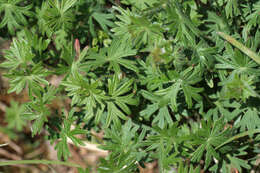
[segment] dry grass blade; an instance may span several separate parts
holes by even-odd
[[[9,152],[5,150],[0,148],[0,155],[4,156],[6,158],[14,160],[21,160],[21,157],[15,154]]]
[[[0,147],[3,147],[8,145],[8,143],[3,143],[5,144],[0,144]]]
[[[230,43],[234,46],[241,50],[244,53],[254,60],[256,62],[259,64],[260,64],[260,57],[254,52],[239,42],[230,36],[222,32],[217,32],[218,36],[219,35]]]
[[[97,144],[93,144],[88,142],[84,142],[84,146],[79,146],[81,147],[91,151],[94,151],[100,153],[103,157],[104,155],[104,157],[108,155],[108,151],[106,150],[105,150],[98,148],[98,145]],[[71,141],[72,140],[68,138],[67,141],[68,139],[68,143],[73,144],[73,145],[75,144]]]

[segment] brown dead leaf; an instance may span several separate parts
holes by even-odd
[[[12,41],[10,40],[5,40],[2,38],[0,38],[0,55],[3,56],[4,56],[3,50],[8,49],[9,49],[10,46]]]
[[[142,168],[138,163],[138,166],[140,173],[159,173],[157,162],[152,162],[150,163],[145,163],[145,168]]]

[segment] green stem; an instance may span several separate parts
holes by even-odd
[[[241,133],[230,138],[215,148],[216,150],[225,145],[228,143],[232,142],[232,141],[237,139],[240,138],[250,135],[257,133],[260,133],[260,129],[253,129],[255,130],[251,130]]]
[[[9,161],[0,161],[0,166],[8,166],[13,165],[30,164],[43,164],[47,165],[51,164],[58,165],[62,165],[70,167],[80,167],[80,165],[68,162],[65,162],[53,160],[11,160]]]
[[[222,32],[217,32],[218,36],[219,35],[230,43],[234,46],[236,47],[248,56],[253,59],[253,60],[259,64],[260,64],[260,58],[256,53],[252,51],[248,48],[230,36]]]

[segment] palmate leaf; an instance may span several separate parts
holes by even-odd
[[[86,57],[87,61],[82,66],[82,68],[90,69],[89,68],[95,69],[99,67],[101,67],[108,64],[108,70],[113,69],[113,71],[117,73],[118,75],[121,71],[120,65],[127,69],[131,70],[137,73],[139,71],[136,65],[135,61],[126,59],[126,57],[132,56],[136,55],[136,50],[131,48],[131,44],[123,42],[118,39],[114,39],[112,42],[110,47],[106,48],[102,48],[99,52],[100,53],[90,52]]]
[[[120,155],[127,152],[132,151],[133,153],[131,154],[137,154],[138,152],[139,147],[143,145],[143,141],[145,136],[146,130],[144,129],[143,128],[140,134],[137,133],[140,128],[140,127],[135,124],[129,119],[130,120],[126,121],[123,125],[120,124],[119,126],[115,125],[115,124],[110,127],[112,128],[106,128],[105,131],[105,137],[111,139],[110,141],[108,140],[102,148],[113,152],[112,156],[113,155]]]
[[[234,51],[231,46],[231,45],[227,44],[225,48],[224,56],[216,56],[217,61],[221,62],[215,65],[216,69],[227,70],[232,70],[231,74],[226,78],[227,77],[221,77],[222,82],[218,84],[223,87],[221,91],[221,96],[224,98],[230,98],[241,99],[244,101],[250,97],[250,96],[257,97],[258,95],[256,91],[255,90],[254,82],[257,76],[259,76],[260,74],[256,67],[258,66],[255,62],[246,56],[242,54],[239,50],[235,49]]]
[[[72,6],[73,7],[77,0],[49,0],[43,3],[46,3],[42,5],[42,8],[40,13],[42,16],[44,20],[43,22],[45,26],[42,26],[45,28],[41,28],[45,31],[48,32],[47,30],[51,30],[53,32],[59,30],[64,30],[66,31],[72,28],[72,23],[74,20],[74,15],[71,10]]]
[[[185,24],[187,28],[189,28],[190,31],[197,36],[201,36],[201,32],[200,31],[193,22],[190,18],[190,17],[186,15],[182,6],[181,3],[180,3],[175,0],[170,1],[173,3],[171,4],[174,4],[175,9],[177,14],[178,14],[180,20],[182,20],[183,24]]]
[[[93,19],[98,22],[98,23],[103,30],[108,33],[109,33],[108,27],[113,27],[116,25],[110,20],[114,18],[114,15],[113,14],[109,14],[98,12],[94,12],[90,17],[88,22],[90,27],[90,31],[93,37],[97,37],[96,36],[95,28],[93,23]]]
[[[260,75],[260,73],[257,69],[256,67],[258,66],[255,62],[244,55],[238,50],[236,48],[234,51],[230,45],[226,45],[226,50],[224,54],[224,56],[216,56],[216,60],[220,62],[214,66],[218,69],[221,69],[232,70],[232,74],[236,73],[241,74],[245,74],[257,76]]]
[[[240,129],[242,132],[247,130],[259,129],[260,127],[260,116],[258,112],[260,112],[255,108],[249,108],[246,110],[245,111],[244,115],[242,115],[239,119],[238,123],[235,125],[241,128]]]
[[[172,146],[170,141],[168,141],[164,144],[161,140],[160,142],[159,149],[157,155],[158,153],[158,160],[160,167],[159,165],[160,172],[165,172],[167,170],[171,170],[171,165],[172,167],[174,162],[175,164],[177,161],[181,161],[181,159],[177,157],[178,153],[177,152],[173,154],[169,153],[173,150],[174,145],[173,144]]]
[[[163,37],[162,29],[158,24],[154,24],[150,22],[150,21],[143,17],[141,17],[131,16],[131,25],[130,25],[127,27],[128,31],[131,35],[131,37],[137,47],[139,47],[140,44],[144,44],[144,45],[148,44],[149,45],[153,45],[160,41]]]
[[[227,152],[225,155],[225,158],[227,159],[224,159],[222,164],[216,164],[209,169],[212,172],[216,173],[220,170],[225,173],[228,173],[233,171],[234,169],[240,172],[243,172],[242,169],[243,167],[243,170],[245,169],[249,171],[252,167],[249,165],[249,161],[246,159],[241,159],[241,157],[245,156],[248,154],[247,149],[248,149],[248,145],[246,145],[238,148],[232,149],[236,151]]]
[[[143,96],[145,98],[151,101],[152,103],[153,104],[149,104],[145,109],[140,112],[140,115],[144,117],[144,118],[148,120],[152,115],[155,115],[155,117],[152,121],[153,126],[154,125],[157,124],[160,128],[164,128],[166,124],[170,124],[169,125],[173,124],[173,121],[170,114],[169,105],[170,103],[169,98],[164,96],[160,95],[153,94],[147,91],[143,90],[142,89],[141,93]]]
[[[1,64],[0,65],[0,66],[4,68],[8,68],[10,70],[5,74],[10,80],[10,87],[8,91],[9,93],[14,92],[19,93],[26,87],[28,87],[30,97],[32,93],[34,93],[39,92],[42,88],[41,84],[47,85],[49,84],[45,77],[49,74],[47,70],[43,68],[41,63],[35,64],[33,60],[34,56],[36,55],[32,53],[32,48],[28,41],[24,39],[18,39],[20,40],[13,39],[13,42],[9,50],[6,51],[6,61]]]
[[[140,91],[144,98],[150,100],[153,104],[148,105],[146,109],[142,110],[140,114],[142,116],[146,119],[149,119],[152,115],[156,114],[152,122],[154,124],[158,124],[159,127],[163,128],[167,124],[172,124],[172,120],[170,110],[177,111],[178,104],[177,103],[177,98],[179,91],[183,91],[187,105],[190,109],[192,106],[192,99],[199,101],[202,99],[199,93],[203,91],[203,88],[196,88],[192,86],[201,80],[198,74],[198,69],[193,71],[193,68],[191,67],[180,73],[180,74],[175,71],[170,71],[168,76],[170,77],[166,83],[172,84],[167,88],[158,90],[153,93],[144,90]]]
[[[167,13],[167,25],[170,29],[170,33],[174,34],[175,35],[175,39],[176,41],[180,40],[183,41],[187,40],[191,41],[194,40],[194,36],[199,36],[202,34],[201,33],[197,28],[193,22],[191,20],[185,13],[180,3],[174,0],[170,0],[171,3],[167,3],[167,9],[166,7]]]
[[[202,127],[194,134],[193,139],[193,145],[197,145],[199,144],[198,148],[193,152],[191,160],[193,162],[197,162],[201,159],[205,152],[203,151],[206,151],[206,156],[204,170],[205,168],[206,170],[212,161],[213,157],[217,159],[218,161],[221,157],[219,152],[216,149],[217,146],[224,142],[231,137],[231,130],[229,129],[224,129],[224,120],[225,119],[221,118],[216,121],[213,123],[210,119],[207,123],[204,121],[201,123]]]
[[[226,99],[234,98],[238,100],[240,100],[240,99],[245,102],[249,97],[259,97],[258,93],[255,91],[254,80],[255,79],[254,76],[240,75],[239,75],[235,73],[235,74],[230,77],[226,80],[222,82],[219,83],[220,86],[223,86],[221,92],[221,96]]]
[[[254,27],[260,24],[260,19],[259,15],[260,9],[260,1],[259,1],[253,4],[253,13],[251,10],[251,6],[250,6],[246,4],[243,9],[247,9],[246,22],[245,21],[246,25],[243,28],[242,34],[245,41],[246,40],[247,40],[249,36],[250,32],[252,29]]]
[[[32,4],[25,6],[19,6],[19,4],[21,4],[22,0],[0,0],[0,14],[3,13],[4,13],[3,19],[2,17],[1,19],[0,28],[2,28],[6,26],[7,24],[8,31],[12,34],[14,34],[16,29],[22,28],[20,27],[23,25],[27,25],[28,22],[25,16],[33,17],[33,12],[29,11],[32,8]]]
[[[76,105],[80,106],[85,105],[84,109],[86,110],[86,114],[85,119],[86,121],[90,119],[96,115],[96,122],[98,122],[102,113],[103,113],[104,109],[104,104],[101,102],[108,97],[105,96],[105,92],[100,89],[102,85],[101,81],[90,79],[88,79],[82,76],[78,70],[79,69],[75,69],[76,71],[73,70],[71,75],[68,77],[66,81],[62,82],[61,85],[65,86],[65,90],[68,92],[68,96],[72,96],[72,100],[71,105]]]
[[[145,63],[144,61],[140,60],[139,63],[142,67],[144,69],[142,69],[145,73],[146,74],[139,73],[140,76],[139,77],[141,80],[141,85],[145,85],[149,91],[152,91],[158,88],[162,88],[163,84],[164,83],[169,81],[166,75],[162,72],[161,72],[159,68],[155,68],[155,67],[150,65],[150,63]]]
[[[240,172],[242,172],[242,167],[244,171],[244,169],[245,169],[249,171],[251,168],[251,167],[246,160],[238,158],[238,157],[228,155],[228,159],[223,161],[222,165],[216,164],[209,169],[211,171],[209,172],[218,173],[220,169],[223,173],[229,173],[235,171],[233,170]]]
[[[214,55],[216,52],[216,48],[209,47],[205,42],[201,41],[198,43],[194,40],[190,41],[188,43],[192,49],[193,53],[192,59],[191,62],[192,64],[196,64],[200,65],[201,69],[200,72],[202,75],[203,71],[204,67],[205,67],[209,70],[211,70],[214,64],[215,60]]]
[[[106,159],[102,159],[99,167],[99,171],[103,173],[116,172],[125,173],[132,172],[136,169],[136,165],[140,160],[144,158],[146,154],[141,147],[146,133],[146,129],[142,129],[139,133],[140,127],[135,124],[129,119],[124,125],[119,124],[118,126],[112,124],[111,128],[105,128],[105,138],[110,139],[105,142],[105,145],[101,147],[106,150],[112,151],[110,155]]]
[[[225,17],[217,15],[215,12],[209,11],[208,14],[208,18],[204,21],[208,23],[206,26],[210,29],[206,32],[212,33],[216,38],[217,39],[217,35],[212,31],[220,31],[228,33],[230,33],[230,29],[231,30],[229,25]],[[219,40],[217,40],[217,42],[218,44]]]
[[[199,69],[198,67],[194,69],[192,68],[194,67],[190,67],[180,73],[179,73],[175,71],[171,71],[168,73],[170,80],[169,84],[170,83],[174,82],[173,83],[170,87],[160,90],[156,91],[156,93],[166,95],[170,100],[172,108],[176,111],[178,106],[177,103],[177,97],[178,93],[182,90],[184,94],[186,103],[187,103],[189,109],[193,106],[192,99],[199,101],[201,100],[201,96],[198,94],[203,91],[203,88],[198,88],[191,86],[201,81],[201,78],[199,73]]]
[[[128,81],[120,82],[117,76],[118,75],[114,75],[112,79],[108,79],[108,93],[106,93],[100,89],[102,85],[100,81],[96,81],[92,79],[89,80],[85,78],[80,74],[74,72],[74,75],[70,75],[70,76],[67,80],[61,83],[66,87],[65,90],[69,92],[68,95],[72,96],[72,100],[71,104],[74,105],[84,106],[86,112],[85,119],[86,121],[94,117],[95,117],[95,122],[98,124],[102,116],[106,116],[106,126],[109,126],[112,121],[116,123],[119,122],[119,118],[126,120],[127,119],[126,115],[130,115],[131,111],[127,105],[138,105],[138,100],[134,98],[135,93],[129,93],[132,88],[131,86],[133,83],[133,79]],[[106,112],[106,114],[102,113]]]
[[[49,87],[45,88],[48,91],[44,92],[40,92],[42,91],[36,92],[36,93],[33,97],[31,102],[26,103],[25,108],[26,106],[26,108],[24,112],[24,117],[26,120],[33,121],[31,131],[32,129],[32,136],[35,136],[38,132],[38,135],[41,131],[44,125],[44,123],[48,121],[47,117],[50,115],[50,112],[46,105],[51,103],[51,102],[55,97],[55,95],[57,91],[58,90],[53,87]]]
[[[133,79],[127,81],[121,82],[119,81],[118,77],[114,74],[113,78],[108,80],[108,93],[109,97],[106,103],[107,105],[107,111],[106,126],[109,126],[112,120],[114,123],[118,123],[119,118],[126,120],[128,118],[124,115],[130,115],[131,111],[127,105],[136,105],[138,104],[138,100],[133,96],[136,94],[132,93],[128,94],[131,89],[132,89]]]
[[[233,167],[237,168],[239,172],[242,172],[242,168],[244,168],[248,170],[250,170],[251,167],[248,163],[248,161],[241,159],[237,157],[233,157],[229,155],[228,156],[228,157],[231,163],[231,165],[230,163],[231,167]],[[231,170],[230,168],[229,170]]]
[[[43,104],[36,101],[32,102],[31,102],[26,105],[26,110],[24,114],[25,119],[32,121],[33,121],[32,128],[31,127],[32,135],[33,136],[35,136],[38,132],[38,135],[41,131],[44,125],[44,123],[48,121],[47,117],[51,114],[50,113],[49,111]]]
[[[220,118],[220,116],[224,116],[225,119],[229,121],[233,120],[233,119],[238,117],[243,111],[241,108],[241,104],[238,102],[234,100],[235,101],[226,100],[222,100],[222,97],[214,95],[216,96],[210,98],[215,99],[219,97],[221,98],[221,99],[214,102],[214,104],[217,106],[214,108],[209,109],[207,113],[205,118],[208,119],[213,119],[214,121]]]
[[[34,93],[35,95],[38,91],[39,93],[42,89],[41,83],[42,85],[43,83],[46,87],[49,83],[48,81],[44,79],[49,73],[48,74],[47,70],[43,69],[41,64],[37,64],[31,69],[30,74],[27,74],[23,72],[16,71],[12,73],[5,74],[10,80],[10,87],[8,91],[8,93],[17,92],[15,93],[20,93],[24,88],[28,87],[29,95],[30,96]]]
[[[180,131],[180,128],[178,128],[178,123],[173,123],[173,124],[166,126],[163,128],[157,127],[159,126],[154,126],[152,129],[155,133],[149,136],[148,137],[146,141],[144,141],[144,146],[147,146],[146,151],[151,151],[155,150],[155,152],[151,154],[151,157],[158,160],[160,171],[161,172],[165,172],[163,171],[169,170],[170,166],[172,166],[177,163],[181,161],[181,158],[177,156],[179,153],[178,148],[179,144],[183,142],[184,139],[183,136],[178,136]]]
[[[10,49],[5,51],[5,57],[6,61],[3,62],[0,66],[4,68],[9,68],[10,70],[14,70],[18,68],[25,67],[28,65],[33,63],[32,59],[33,59],[35,55],[32,52],[31,48],[29,44],[26,40],[22,39],[16,40],[18,39],[13,39],[12,45],[11,45]]]
[[[155,44],[160,40],[163,38],[162,28],[157,24],[154,24],[150,22],[147,18],[143,17],[139,17],[135,15],[130,11],[129,10],[125,10],[119,7],[112,7],[117,10],[122,15],[116,15],[116,17],[120,20],[114,23],[117,25],[112,30],[115,34],[117,36],[121,38],[123,42],[128,41],[132,41],[134,46],[139,47],[143,44],[146,45],[148,44],[153,46]]]
[[[236,16],[240,14],[240,12],[239,8],[240,8],[238,4],[239,3],[238,0],[231,0],[227,1],[227,3],[225,7],[226,17],[229,18],[233,18],[231,17]]]
[[[75,111],[76,110],[72,109],[67,116],[67,117],[64,121],[63,126],[61,129],[60,136],[61,140],[59,141],[55,147],[55,148],[58,152],[58,158],[61,160],[63,157],[66,161],[70,155],[69,149],[68,146],[68,139],[70,139],[76,146],[80,145],[84,145],[83,141],[75,136],[75,135],[84,134],[88,133],[83,129],[81,128],[77,125],[75,125],[74,129],[72,129],[73,121],[74,123],[75,119],[73,116],[73,115]]]
[[[6,109],[5,117],[5,121],[9,124],[8,125],[7,127],[11,129],[16,129],[17,131],[21,131],[22,129],[26,124],[26,122],[23,116],[25,110],[25,106],[23,105],[19,105],[17,102],[11,101],[11,105],[10,107]]]
[[[33,52],[37,52],[35,54],[39,56],[38,58],[37,56],[37,59],[41,59],[43,57],[41,57],[44,53],[44,52],[48,47],[48,46],[51,41],[50,39],[44,39],[43,37],[39,37],[35,32],[30,32],[30,31],[26,29],[24,30],[26,39],[27,40],[29,45],[30,45]]]

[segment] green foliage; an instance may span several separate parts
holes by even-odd
[[[18,29],[22,28],[22,25],[28,25],[28,22],[25,16],[33,17],[33,12],[30,11],[31,7],[32,9],[32,4],[25,6],[25,3],[22,3],[22,0],[1,0],[0,3],[0,14],[4,13],[3,17],[2,14],[0,20],[1,18],[0,28],[7,26],[8,30],[10,33],[10,34],[14,35],[15,31]]]
[[[47,30],[55,31],[60,30],[68,30],[72,28],[72,23],[74,19],[73,16],[74,16],[71,10],[71,9],[76,2],[78,0],[63,0],[61,1],[57,0],[51,1],[53,0],[49,0],[43,3],[46,3],[42,5],[42,10],[44,25],[42,29],[46,31]]]
[[[97,21],[102,29],[106,32],[109,32],[108,27],[113,27],[114,25],[115,24],[111,21],[110,20],[114,18],[114,15],[112,14],[107,14],[98,12],[94,12],[91,16],[89,20],[90,30],[91,33],[95,38],[96,34],[94,30],[94,28],[93,19]]]
[[[172,124],[173,122],[168,109],[169,99],[167,96],[163,95],[153,95],[153,94],[146,91],[143,91],[142,93],[143,97],[153,102],[152,104],[147,106],[147,108],[141,111],[140,114],[142,117],[143,115],[145,119],[149,119],[151,115],[158,111],[158,115],[157,113],[156,116],[153,120],[152,123],[155,124],[158,122],[159,127],[164,127],[166,123],[165,122],[166,120],[167,124]]]
[[[30,95],[33,93],[39,92],[42,88],[40,84],[48,85],[48,81],[44,79],[48,74],[48,73],[47,69],[43,68],[41,62],[34,62],[33,59],[34,59],[36,55],[33,51],[33,47],[32,46],[28,40],[30,40],[30,38],[27,40],[21,38],[20,40],[14,39],[13,40],[12,44],[9,51],[8,49],[6,52],[6,59],[8,60],[1,64],[1,67],[8,68],[9,72],[5,75],[10,79],[10,88],[7,92],[14,92],[19,93],[27,86],[29,87],[29,91]]]
[[[98,53],[94,52],[90,52],[87,56],[86,59],[90,60],[85,62],[83,66],[88,69],[93,70],[99,67],[104,66],[108,63],[107,70],[111,70],[112,69],[115,73],[119,74],[121,71],[120,66],[122,66],[137,73],[138,71],[135,61],[134,61],[124,58],[127,57],[136,55],[136,50],[131,48],[131,44],[122,44],[121,40],[117,39],[113,40],[109,48],[102,48]]]
[[[23,104],[12,102],[5,112],[6,132],[11,129],[22,130],[28,124],[34,136],[45,131],[48,139],[56,143],[58,158],[66,160],[70,157],[68,142],[77,146],[84,145],[86,139],[98,144],[103,150],[110,151],[108,156],[99,161],[97,172],[138,172],[146,163],[156,161],[161,173],[173,172],[196,173],[203,172],[247,172],[258,168],[255,165],[259,151],[260,116],[259,111],[259,87],[260,75],[259,66],[260,34],[259,30],[260,18],[260,1],[220,0],[213,1],[203,0],[124,0],[120,1],[88,0],[56,0],[40,1],[0,0],[0,37],[7,39],[13,34],[11,48],[4,51],[4,60],[0,65],[9,81],[9,93],[28,93],[29,101]],[[65,98],[71,102],[62,108],[54,108],[50,106],[57,98]],[[104,131],[104,138],[97,140],[88,131]],[[94,170],[81,168],[78,172],[90,172]],[[58,78],[57,82],[52,80]]]
[[[17,102],[11,101],[11,105],[10,107],[6,109],[6,121],[8,124],[8,126],[7,127],[11,129],[16,129],[17,131],[21,131],[26,124],[26,122],[23,116],[25,109],[24,105],[22,105],[20,106]]]
[[[152,45],[156,43],[156,41],[162,39],[162,30],[158,24],[153,24],[148,20],[144,17],[135,16],[131,11],[122,9],[122,8],[117,7],[113,7],[118,11],[119,11],[121,15],[119,15],[115,16],[120,20],[114,24],[118,25],[112,29],[116,36],[122,37],[122,41],[126,41],[130,40],[134,42],[134,45],[139,46],[143,43],[144,44],[148,44]]]
[[[225,141],[232,135],[230,129],[226,128],[228,129],[223,130],[225,125],[223,119],[223,118],[214,122],[214,124],[210,121],[206,123],[207,122],[201,122],[201,127],[194,135],[192,143],[194,145],[199,145],[199,146],[192,154],[191,162],[195,162],[201,160],[201,159],[205,152],[206,152],[205,161],[205,169],[209,166],[213,158],[220,160],[220,156],[221,154],[217,152],[215,148],[219,145]]]
[[[121,172],[123,173],[132,172],[137,169],[136,168],[136,164],[147,154],[143,151],[138,150],[143,143],[143,140],[145,136],[145,129],[143,129],[140,133],[140,134],[137,133],[140,127],[139,127],[131,122],[131,120],[129,120],[122,126],[121,124],[117,126],[117,125],[114,126],[110,129],[106,129],[105,132],[105,138],[107,138],[109,142],[108,142],[101,148],[112,151],[112,154],[106,159],[102,159],[99,168],[100,172],[104,173],[109,172]]]
[[[183,165],[183,162],[180,162],[180,165],[178,169],[178,172],[189,173],[199,173],[200,171],[200,167],[199,166],[195,168],[191,165],[192,166]]]
[[[149,135],[147,139],[144,143],[144,145],[147,146],[146,151],[156,151],[151,153],[151,157],[158,160],[160,168],[160,172],[163,172],[167,170],[170,170],[172,166],[179,162],[182,162],[182,160],[178,155],[183,151],[179,151],[178,147],[180,146],[183,140],[187,139],[187,137],[185,136],[180,136],[181,130],[178,129],[178,125],[179,124],[175,123],[168,126],[165,126],[163,129],[159,127],[155,126],[153,128],[154,134],[150,136]]]
[[[29,120],[33,120],[32,128],[31,128],[33,136],[41,132],[42,128],[44,127],[44,123],[48,121],[47,117],[50,115],[50,112],[48,108],[47,109],[47,104],[50,104],[51,102],[55,97],[55,95],[57,91],[54,87],[46,87],[47,92],[40,91],[37,93],[35,93],[35,96],[32,96],[32,101],[27,103],[26,105],[25,118]]]
[[[139,10],[143,10],[149,7],[152,7],[154,3],[155,4],[157,1],[155,0],[142,0],[138,1],[134,0],[123,0],[122,2],[123,4],[132,5],[133,7],[138,9]]]
[[[228,98],[242,99],[245,102],[250,96],[255,97],[257,97],[258,96],[256,92],[254,90],[254,86],[250,86],[253,84],[253,77],[244,76],[244,75],[239,76],[238,74],[235,74],[233,78],[227,80],[221,83],[221,85],[224,85],[222,89],[222,91],[223,97]]]
[[[241,127],[241,131],[245,131],[247,129],[251,130],[255,129],[259,129],[260,123],[260,119],[258,114],[258,110],[255,108],[249,108],[245,110],[244,109],[244,114],[241,118],[240,122],[238,122],[237,126]]]
[[[72,96],[72,106],[76,103],[80,102],[80,105],[84,105],[84,109],[86,110],[86,114],[85,119],[88,120],[95,117],[95,122],[99,124],[100,118],[106,116],[106,127],[112,122],[119,123],[119,118],[126,120],[127,118],[124,114],[130,115],[131,111],[127,105],[135,105],[139,102],[134,97],[133,99],[134,93],[131,93],[127,95],[125,94],[130,91],[133,80],[128,81],[124,80],[124,83],[119,81],[118,77],[115,74],[112,80],[108,80],[108,93],[103,92],[102,90],[97,88],[102,86],[101,81],[97,81],[89,80],[91,81],[83,80],[82,76],[77,73],[73,79],[72,75],[68,79],[68,81],[62,83],[69,92],[68,96]],[[107,111],[105,116],[104,111]]]
[[[119,117],[125,120],[129,119],[124,115],[131,115],[131,111],[127,105],[137,105],[139,101],[134,98],[135,93],[126,94],[132,89],[131,86],[134,80],[127,80],[127,78],[123,84],[123,82],[119,83],[119,80],[117,76],[113,76],[112,80],[108,80],[108,92],[109,98],[107,101],[107,111],[106,124],[108,127],[111,122],[112,119],[114,123],[119,123],[118,118]]]
[[[64,122],[61,128],[60,135],[61,140],[58,143],[55,148],[58,152],[58,158],[60,159],[64,158],[66,160],[70,155],[68,145],[68,139],[70,139],[76,146],[79,145],[84,145],[83,140],[82,142],[79,138],[75,137],[75,135],[82,134],[86,134],[86,131],[78,126],[77,126],[72,129],[73,121],[74,123],[76,117],[73,117],[74,112],[73,108],[68,114],[66,118],[65,116]]]

